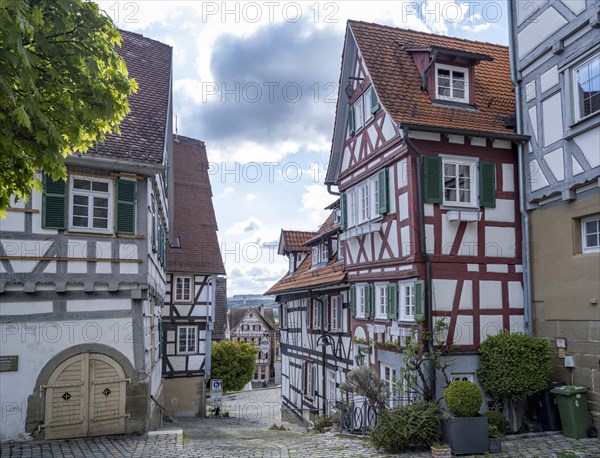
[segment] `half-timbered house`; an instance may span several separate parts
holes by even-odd
[[[600,169],[600,4],[595,1],[575,0],[524,2],[514,0],[510,2],[510,34],[518,108],[517,125],[521,133],[531,136],[529,143],[523,147],[523,172],[525,179],[522,198],[524,207],[528,210],[529,232],[524,234],[532,247],[530,267],[531,300],[534,305],[533,330],[535,335],[548,338],[553,355],[553,379],[590,387],[588,403],[595,425],[600,428],[600,389],[598,361],[600,357],[600,189],[599,185]],[[566,355],[573,357],[574,369],[565,367]]]
[[[125,60],[131,77],[137,81],[140,89],[129,98],[131,111],[120,125],[121,135],[110,135],[86,154],[67,157],[67,181],[53,181],[42,173],[43,192],[33,191],[28,201],[15,203],[1,222],[0,251],[0,349],[3,364],[0,374],[1,440],[29,437],[64,438],[140,432],[157,427],[161,421],[162,384],[159,345],[160,314],[165,294],[165,247],[169,232],[169,199],[165,174],[172,157],[172,126],[171,46],[122,30],[122,46],[116,50]]]
[[[288,257],[290,267],[286,275],[268,290],[266,294],[275,294],[280,306],[280,322],[282,373],[281,389],[283,418],[308,424],[317,415],[328,415],[340,399],[339,385],[344,381],[347,371],[352,368],[348,287],[343,262],[343,253],[339,248],[339,212],[336,208],[317,232],[281,231],[279,253]]]
[[[440,317],[449,325],[447,342],[455,346],[450,376],[473,379],[478,362],[477,347],[486,337],[501,330],[524,331],[525,311],[522,286],[521,233],[516,169],[517,153],[515,143],[525,139],[514,134],[514,102],[509,70],[509,53],[506,47],[349,20],[344,45],[336,117],[326,184],[341,190],[342,232],[352,311],[352,336],[363,344],[355,346],[354,356],[363,357],[391,384],[402,366],[401,348],[419,320],[430,329]],[[436,387],[433,379],[437,374],[431,373],[429,383]]]
[[[217,237],[217,224],[212,201],[212,194],[208,171],[208,160],[204,142],[179,135],[175,140],[172,172],[174,179],[174,204],[172,210],[172,242],[168,250],[166,299],[163,309],[163,334],[164,340],[163,367],[165,408],[170,415],[189,416],[205,413],[204,402],[205,378],[210,376],[210,350],[216,318],[217,276],[225,274]]]
[[[227,323],[229,331],[230,340],[254,344],[257,348],[255,364],[255,372],[253,378],[253,383],[258,386],[267,384],[273,381],[275,374],[276,348],[279,346],[277,340],[278,336],[272,308],[263,306],[257,307],[235,307],[228,311],[227,318]]]

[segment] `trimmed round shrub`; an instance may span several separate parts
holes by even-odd
[[[495,426],[501,435],[505,435],[508,432],[509,424],[507,419],[503,413],[499,411],[489,411],[483,414],[488,418],[488,423],[490,426]]]
[[[385,411],[372,431],[370,438],[373,445],[384,450],[389,453],[395,453],[423,448],[427,448],[441,440],[441,412],[438,404],[434,402],[419,401],[408,405],[403,405]]]
[[[464,380],[465,381],[455,381],[451,382],[444,392],[444,398],[448,407],[453,414],[458,417],[469,417],[476,416],[478,413],[482,403],[482,395],[480,390],[476,384],[472,382]]]
[[[483,387],[487,392],[513,400],[518,400],[537,393],[546,389],[551,368],[551,357],[548,342],[542,338],[538,338],[519,333],[502,332],[494,336],[488,336],[486,340],[481,343],[479,350],[481,354],[477,375]]]

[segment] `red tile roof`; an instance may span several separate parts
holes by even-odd
[[[311,269],[312,257],[310,253],[292,275],[286,275],[281,279],[266,292],[263,294],[267,295],[287,293],[304,290],[311,288],[340,284],[346,282],[346,274],[343,261],[337,261],[337,254],[324,266]]]
[[[316,236],[308,240],[304,245],[309,246],[320,239],[329,234],[336,232],[340,227],[340,223],[334,223],[334,215],[335,209],[329,215],[325,222],[320,226]]]
[[[180,237],[181,248],[169,248],[167,259],[168,264],[167,270],[174,272],[225,274],[225,270],[220,252],[217,234],[217,224],[212,201],[212,192],[208,172],[208,161],[204,142],[179,135],[179,141],[174,143],[174,159],[173,164],[174,186],[173,231],[173,237]]]
[[[170,46],[139,34],[121,30],[122,40],[121,47],[117,47],[118,54],[125,60],[130,78],[134,78],[138,84],[138,91],[129,97],[131,111],[120,124],[121,135],[110,134],[103,143],[98,144],[87,153],[91,156],[154,164],[162,164],[169,113],[169,106],[171,95],[171,74],[172,50]]]
[[[381,101],[396,122],[450,128],[483,131],[492,133],[513,134],[515,132],[504,125],[504,118],[514,114],[514,101],[513,86],[510,79],[510,69],[509,50],[504,46],[449,37],[357,21],[349,21],[348,24],[355,38]],[[475,104],[477,111],[435,105],[427,93],[421,89],[422,79],[411,53],[404,50],[402,46],[408,49],[426,49],[436,47],[491,56],[493,61],[481,61],[475,68]]]
[[[317,232],[301,231],[282,230],[281,235],[283,239],[284,246],[286,251],[291,252],[308,252],[309,248],[305,244],[308,240],[314,237],[318,234]]]

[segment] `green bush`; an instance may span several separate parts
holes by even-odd
[[[545,340],[523,334],[503,332],[497,335],[488,337],[480,346],[481,356],[477,373],[482,385],[487,392],[513,400],[518,400],[537,393],[546,388],[551,367],[551,359],[548,344]]]
[[[502,437],[502,435],[499,430],[495,425],[489,424],[488,425],[488,436],[491,438],[497,438]]]
[[[488,419],[488,424],[491,428],[491,426],[495,426],[501,435],[504,435],[508,432],[509,424],[507,419],[503,413],[499,411],[489,411],[484,414]]]
[[[441,438],[441,414],[438,403],[420,401],[407,405],[400,406],[385,411],[371,433],[371,441],[376,448],[381,448],[390,453],[395,453],[429,447],[433,444],[439,442]]]
[[[455,381],[451,382],[444,392],[444,398],[448,407],[453,414],[458,417],[469,417],[476,416],[478,413],[482,403],[482,395],[480,390],[476,384],[469,381],[464,380],[462,381]]]

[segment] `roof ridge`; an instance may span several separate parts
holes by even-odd
[[[350,19],[349,18],[348,24],[352,23],[359,24],[369,25],[413,33],[422,35],[426,35],[454,40],[471,43],[477,43],[496,47],[508,49],[507,45],[476,40],[472,40],[463,38],[446,35],[437,34],[432,32],[425,32],[417,30],[401,27],[391,26],[389,25]]]
[[[153,38],[147,37],[140,33],[131,31],[125,29],[117,28],[118,32],[122,35],[124,34],[133,35],[148,41],[152,41],[153,42],[161,45],[167,48],[173,49],[173,46],[170,45]]]

